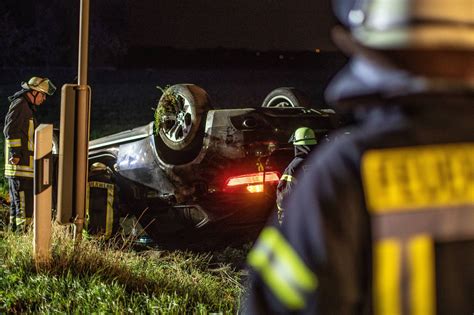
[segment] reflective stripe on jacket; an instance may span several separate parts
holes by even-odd
[[[308,158],[311,166],[299,180],[297,187],[285,201],[285,219],[282,224],[266,228],[249,255],[248,262],[252,269],[249,292],[242,314],[465,314],[473,311],[472,289],[474,282],[474,230],[471,223],[474,216],[474,202],[472,193],[474,185],[474,165],[472,158],[474,147],[474,128],[472,124],[474,94],[458,98],[447,95],[436,103],[436,96],[429,98],[428,107],[414,105],[408,109],[397,106],[375,108],[366,114],[365,121],[333,144],[322,147]]]

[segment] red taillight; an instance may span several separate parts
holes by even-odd
[[[232,177],[226,180],[225,188],[235,188],[239,186],[247,186],[246,188],[248,192],[253,193],[263,192],[263,183],[272,184],[270,183],[276,184],[279,180],[279,174],[276,172],[261,172],[257,173],[246,174]]]

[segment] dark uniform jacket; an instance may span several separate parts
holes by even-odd
[[[5,177],[20,177],[33,178],[34,131],[37,126],[36,120],[34,116],[34,105],[30,105],[23,94],[19,95],[17,94],[12,97],[9,109],[5,119],[4,134],[6,142],[5,151]],[[8,163],[11,156],[20,158],[19,164],[15,165]]]
[[[297,182],[297,174],[301,168],[304,172],[306,168],[304,162],[308,155],[311,151],[313,146],[299,145],[295,147],[295,157],[286,168],[283,173],[278,184],[277,189],[277,207],[279,211],[283,211],[283,199],[292,191],[295,186]]]
[[[359,96],[364,96],[366,104],[375,106],[358,113],[364,121],[335,143],[319,146],[308,159],[311,166],[285,204],[287,213],[282,226],[269,226],[264,229],[248,257],[248,263],[252,269],[250,289],[244,300],[243,314],[303,313],[308,314],[416,314],[470,314],[474,309],[474,248],[473,244],[474,178],[474,92],[437,92],[423,93],[423,83],[400,72],[393,73],[378,68],[363,60],[353,60],[331,85],[327,95],[330,101],[360,101]]]

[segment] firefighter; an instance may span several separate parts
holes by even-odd
[[[276,204],[277,202],[278,220],[281,225],[284,216],[283,203],[284,198],[291,192],[297,183],[297,179],[295,175],[301,168],[304,172],[307,168],[304,162],[308,155],[317,143],[316,137],[314,131],[307,127],[299,127],[292,135],[289,141],[294,147],[294,158],[286,168],[281,177],[277,187],[277,197]]]
[[[120,215],[119,212],[118,191],[118,187],[114,182],[113,173],[111,169],[101,162],[95,162],[90,167],[88,181],[88,194],[86,210],[86,230],[89,235],[93,235],[103,237],[107,239],[113,236],[118,232]]]
[[[330,314],[471,314],[474,309],[474,223],[474,75],[474,29],[472,0],[422,0],[388,1],[376,0],[356,1],[338,0],[333,2],[336,13],[342,24],[333,30],[333,37],[337,44],[352,56],[347,66],[338,73],[326,89],[326,100],[340,109],[354,110],[360,122],[338,141],[319,148],[309,158],[310,167],[285,203],[285,219],[282,225],[275,224],[265,227],[247,259],[251,269],[249,290],[244,303],[243,314],[311,313]]]
[[[35,76],[27,82],[21,82],[21,90],[7,99],[11,102],[5,120],[4,130],[5,142],[5,177],[8,178],[10,198],[11,202],[10,209],[9,225],[11,230],[24,230],[31,222],[33,214],[33,185],[34,133],[37,123],[35,116],[36,109],[46,100],[46,95],[50,96],[54,94],[56,88],[49,79]]]

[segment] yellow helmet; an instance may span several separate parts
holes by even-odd
[[[53,95],[56,90],[56,88],[54,84],[47,78],[43,78],[34,76],[30,78],[28,82],[22,82],[21,87],[24,89],[29,90],[33,90],[41,92],[51,96],[52,95]]]

